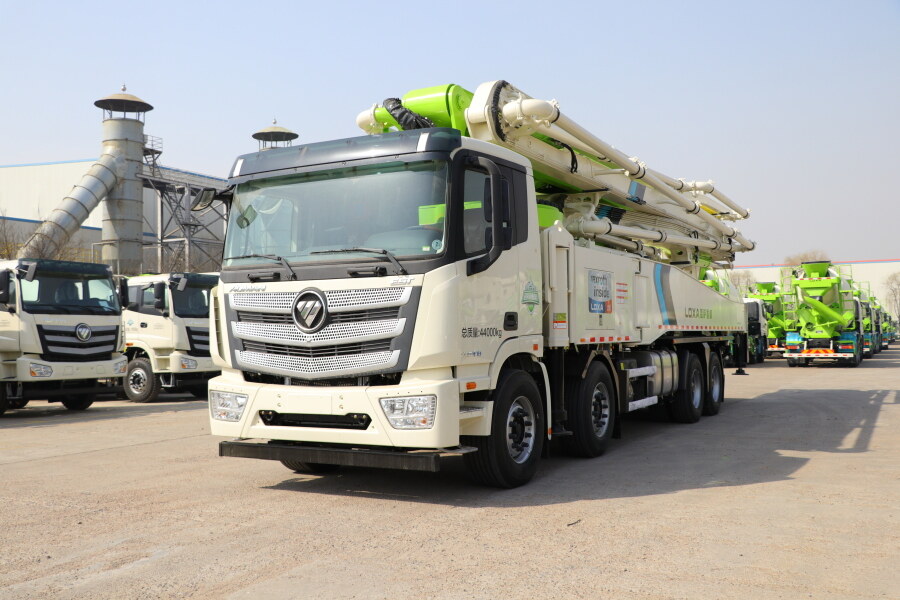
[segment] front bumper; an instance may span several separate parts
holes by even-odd
[[[376,446],[415,449],[444,449],[458,446],[460,425],[460,398],[458,381],[454,379],[417,379],[391,386],[355,387],[330,387],[294,386],[246,382],[238,371],[227,371],[209,381],[209,390],[248,395],[248,399],[240,420],[235,422],[211,419],[211,434],[235,438],[273,440],[349,446]],[[379,398],[434,395],[438,398],[432,429],[410,430],[395,430],[387,420],[379,402]],[[260,416],[260,411],[274,411],[280,414],[307,415],[368,415],[371,420],[365,429],[356,429],[309,426],[266,425]]]
[[[851,352],[838,353],[829,351],[827,352],[813,352],[805,351],[803,352],[785,352],[782,357],[789,358],[818,359],[823,358],[829,358],[853,360],[855,359],[855,354]]]
[[[115,352],[110,360],[89,362],[68,362],[46,361],[35,355],[25,355],[16,359],[16,378],[18,382],[26,383],[28,382],[43,383],[55,381],[66,381],[88,379],[120,378],[124,376],[123,365],[127,365],[127,358],[121,354]],[[45,377],[36,377],[31,374],[31,364],[41,365],[52,369],[52,375]]]
[[[475,451],[475,447],[461,447],[443,450],[411,452],[349,448],[330,448],[302,446],[285,442],[256,443],[240,441],[222,441],[219,446],[220,456],[293,461],[350,466],[436,472],[439,471],[439,459],[443,456],[457,455]]]

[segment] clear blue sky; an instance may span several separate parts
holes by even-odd
[[[893,179],[900,170],[900,8],[898,0],[710,2],[689,1],[421,2],[169,2],[105,4],[0,0],[0,90],[0,165],[70,160],[98,155],[101,114],[92,101],[118,91],[120,84],[156,107],[147,117],[147,132],[165,140],[161,163],[224,177],[236,156],[257,149],[251,133],[269,125],[273,116],[307,142],[358,135],[353,119],[364,107],[415,88],[453,82],[473,90],[481,82],[504,78],[536,98],[556,98],[568,115],[623,151],[674,177],[715,180],[720,189],[753,212],[739,227],[760,249],[739,258],[738,264],[772,263],[801,250],[820,249],[841,260],[900,258],[900,195]]]

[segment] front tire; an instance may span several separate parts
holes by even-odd
[[[566,400],[567,410],[572,436],[563,438],[566,451],[569,455],[589,458],[593,458],[603,454],[612,436],[616,409],[615,388],[607,368],[595,360],[588,368],[586,378],[573,381]]]
[[[155,401],[158,397],[161,390],[161,383],[158,375],[154,374],[149,360],[142,357],[136,357],[129,362],[123,384],[126,395],[131,402],[144,403]]]
[[[531,480],[535,474],[543,446],[545,426],[540,393],[533,378],[523,370],[512,369],[502,375],[497,388],[493,393],[493,410],[490,436],[464,436],[460,441],[465,445],[474,446],[478,451],[464,455],[464,461],[473,479],[483,484],[503,488],[519,487]]]

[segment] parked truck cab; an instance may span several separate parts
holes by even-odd
[[[189,392],[198,398],[205,397],[207,380],[220,372],[213,363],[209,351],[209,295],[218,280],[217,274],[167,273],[158,275],[144,275],[128,278],[127,283],[128,304],[123,314],[125,337],[125,351],[129,361],[124,384],[125,393],[132,402],[152,402],[164,390]]]
[[[108,265],[38,259],[19,259],[0,263],[0,414],[11,408],[22,408],[32,399],[46,399],[51,402],[60,402],[70,410],[84,410],[92,404],[97,393],[118,382],[125,372],[127,359],[121,354],[121,305]]]

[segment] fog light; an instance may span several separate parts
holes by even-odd
[[[197,361],[191,358],[181,357],[180,361],[182,369],[196,369],[198,365]]]
[[[30,363],[30,375],[33,377],[51,377],[53,373],[52,366],[35,363]]]
[[[380,404],[391,426],[396,429],[429,429],[433,427],[436,408],[436,395],[425,396],[380,398]]]
[[[209,391],[208,395],[211,417],[218,420],[229,421],[235,422],[240,420],[248,401],[248,396],[243,394],[238,394],[229,392]]]
[[[114,365],[114,372],[117,374],[124,374],[127,369],[127,360],[122,360]]]

